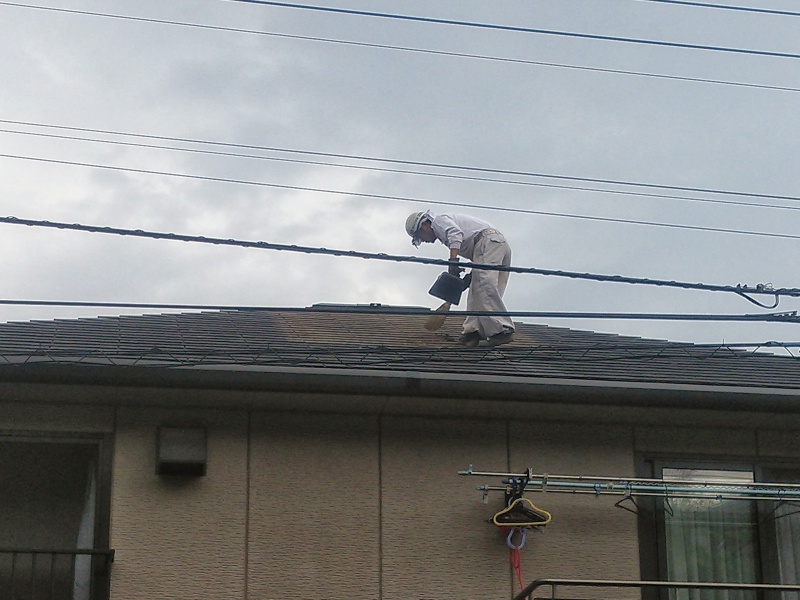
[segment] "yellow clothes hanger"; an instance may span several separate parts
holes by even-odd
[[[491,521],[496,525],[505,526],[524,527],[543,526],[548,524],[553,519],[550,513],[537,507],[527,498],[520,497],[516,499],[507,507],[495,514]]]

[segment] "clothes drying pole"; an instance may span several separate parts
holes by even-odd
[[[783,502],[800,502],[800,484],[755,482],[751,483],[743,483],[711,481],[688,481],[669,478],[657,479],[572,475],[536,474],[531,468],[524,474],[504,472],[485,472],[477,471],[470,465],[465,471],[458,471],[458,475],[500,478],[503,485],[480,485],[476,488],[485,494],[494,491],[505,491],[509,482],[523,477],[528,480],[523,491],[531,492],[584,494],[598,496],[612,495],[627,498],[645,497],[676,498],[699,498],[715,500],[767,500]]]

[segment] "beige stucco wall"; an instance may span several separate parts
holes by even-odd
[[[248,597],[262,599],[301,599],[319,597],[338,597],[356,600],[379,597],[380,542],[379,538],[380,490],[377,417],[308,414],[304,415],[255,412],[253,416],[250,464],[250,497],[248,551]]]
[[[411,598],[509,598],[517,589],[503,535],[487,521],[502,507],[502,493],[490,493],[486,505],[475,486],[499,480],[456,475],[471,464],[479,471],[522,471],[529,467],[542,473],[634,476],[637,453],[652,453],[783,458],[799,457],[794,430],[772,430],[769,419],[729,418],[718,427],[687,412],[665,424],[632,422],[625,411],[615,411],[621,418],[543,418],[418,416],[279,411],[248,408],[175,410],[141,405],[126,407],[36,404],[0,400],[0,432],[111,432],[114,439],[111,526],[111,547],[117,551],[112,571],[112,598],[119,600],[162,598],[240,598],[244,600],[327,598],[397,600]],[[531,492],[527,497],[554,516],[542,533],[529,533],[520,568],[526,581],[544,577],[639,579],[636,515],[613,506],[617,498]],[[207,476],[182,480],[155,475],[155,428],[165,424],[201,425],[209,429]]]
[[[551,513],[554,518],[541,535],[531,535],[531,544],[523,555],[523,568],[527,579],[548,578],[577,578],[639,580],[639,571],[636,515],[613,506],[618,497],[553,493],[529,493],[528,497],[539,507]],[[530,466],[535,472],[562,475],[587,475],[617,477],[630,477],[635,475],[631,427],[624,425],[610,425],[555,422],[513,422],[511,426],[511,454],[513,471],[522,472]],[[587,597],[587,592],[581,592],[580,597]]]
[[[506,467],[506,432],[504,423],[490,420],[470,420],[388,417],[383,419],[381,448],[383,600],[397,600],[411,598],[503,598],[509,594],[510,584],[507,552],[494,527],[485,521],[492,516],[494,507],[485,505],[476,489],[477,481],[456,476],[471,463]]]
[[[0,432],[5,431],[16,433],[32,432],[41,433],[53,432],[58,433],[109,433],[113,431],[115,409],[107,406],[68,405],[62,406],[49,403],[14,402],[5,401],[0,394]]]
[[[154,475],[153,459],[155,429],[160,423],[180,421],[180,413],[151,409],[121,409],[117,415],[111,545],[118,550],[113,579],[114,599],[168,597],[178,591],[194,598],[245,597],[254,599],[327,597],[355,599],[458,598],[509,598],[515,585],[504,535],[487,521],[502,507],[502,493],[491,493],[486,504],[476,485],[498,482],[456,475],[472,463],[477,469],[502,471],[533,466],[559,472],[592,471],[623,476],[633,474],[632,433],[628,426],[575,429],[572,424],[510,423],[504,420],[282,413],[264,411],[186,412],[185,417],[210,427],[208,476],[180,483]],[[544,503],[555,519],[543,535],[530,534],[521,558],[525,578],[550,576],[638,578],[635,517],[595,498],[548,497]]]
[[[166,598],[218,599],[244,597],[247,509],[247,414],[240,412],[210,411],[174,411],[163,409],[126,408],[117,410],[112,486],[111,547],[117,551],[112,573],[112,598],[123,600]],[[208,469],[206,477],[185,479],[160,477],[155,474],[156,429],[160,424],[195,423],[208,427]]]

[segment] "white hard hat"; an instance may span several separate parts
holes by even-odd
[[[421,224],[428,216],[428,212],[416,212],[409,215],[406,221],[405,226],[408,235],[412,237],[412,244],[419,247],[420,243],[417,233]]]

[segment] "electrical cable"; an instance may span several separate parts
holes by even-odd
[[[430,205],[451,206],[465,208],[475,208],[503,212],[537,215],[541,216],[585,220],[599,222],[657,227],[714,233],[723,233],[783,239],[800,239],[800,234],[790,234],[706,226],[685,225],[672,223],[585,215],[580,214],[496,206],[389,195],[311,187],[218,177],[126,167],[16,155],[0,153],[0,158],[6,158],[44,163],[93,168],[132,173],[163,176],[203,181],[254,186],[285,190],[310,192],[371,199],[418,203]]]
[[[397,20],[466,27],[521,33],[527,33],[562,37],[647,45],[696,50],[700,50],[770,57],[800,59],[800,54],[783,52],[758,50],[739,48],[644,39],[543,29],[447,19],[350,9],[282,2],[270,0],[221,0],[228,2],[244,3],[347,15],[373,17]]]
[[[658,3],[698,7],[713,9],[720,9],[773,15],[788,16],[800,16],[800,12],[771,9],[766,9],[751,7],[708,3],[685,0],[637,0],[641,2],[654,2]]]
[[[340,250],[324,248],[250,241],[137,230],[16,218],[17,217],[0,217],[0,223],[33,227],[38,227],[177,241],[294,252],[319,255],[338,256],[449,267],[452,263],[447,260],[379,253],[371,253],[352,250]],[[736,286],[694,283],[587,273],[583,273],[539,268],[480,264],[466,261],[458,263],[463,267],[495,271],[544,275],[602,282],[626,283],[707,291],[733,293],[763,308],[775,308],[781,296],[800,297],[800,288],[775,288],[770,284],[759,284],[754,287],[740,284]],[[775,297],[775,304],[771,306],[764,305],[749,296],[752,295],[770,295]]]
[[[675,191],[745,197],[800,202],[800,196],[771,194],[698,187],[694,187],[576,176],[562,175],[517,170],[400,159],[295,149],[228,142],[213,141],[191,138],[175,137],[79,127],[48,124],[14,120],[0,119],[0,123],[63,130],[148,139],[252,150],[266,151],[353,160],[375,163],[382,163],[459,171],[470,171],[504,175],[622,186],[622,187],[649,188],[668,191]]]
[[[346,314],[365,314],[403,316],[429,316],[435,312],[423,308],[388,306],[379,304],[361,305],[345,305],[323,304],[300,308],[294,307],[273,307],[246,305],[225,305],[203,304],[116,302],[0,299],[0,305],[9,306],[37,306],[71,308],[100,308],[158,310],[268,312]],[[639,313],[579,312],[557,311],[499,311],[451,310],[447,315],[456,318],[470,316],[503,316],[514,318],[621,320],[692,321],[723,322],[757,322],[800,323],[800,316],[797,311],[762,314],[723,314]]]
[[[131,142],[47,133],[12,130],[0,128],[0,133],[16,134],[28,136],[114,145],[127,147],[163,150],[235,158],[240,158],[339,168],[353,169],[387,173],[401,174],[503,184],[608,194],[725,205],[784,210],[800,210],[800,206],[791,206],[684,196],[669,194],[656,194],[641,192],[567,185],[550,184],[546,183],[454,174],[349,164],[289,158],[171,146],[138,142]]]
[[[71,301],[0,299],[0,305],[11,306],[39,306],[73,308],[102,308],[210,312],[246,312],[302,314],[329,314],[352,315],[360,314],[402,316],[428,316],[431,311],[423,308],[390,306],[378,304],[362,305],[350,305],[320,304],[307,307],[275,307],[244,305],[229,305],[123,302]],[[542,342],[537,343],[535,351],[570,353],[579,352],[583,356],[601,352],[618,351],[635,352],[639,358],[643,352],[656,352],[688,350],[710,350],[715,351],[745,349],[786,349],[791,354],[791,348],[800,348],[800,342],[784,342],[772,341],[701,344],[684,342],[664,342],[636,338],[628,343],[608,342],[571,344],[565,341],[556,345]],[[772,322],[774,316],[778,322],[799,322],[782,319],[781,313],[769,315],[693,315],[644,313],[627,315],[619,313],[564,313],[541,311],[488,312],[484,311],[453,311],[454,316],[478,315],[497,315],[545,318],[596,318],[601,320],[606,318],[645,319],[674,320]]]
[[[139,17],[52,7],[45,7],[13,2],[0,2],[0,5],[57,12],[87,16],[91,16],[157,24],[162,24],[227,32],[251,34],[279,38],[327,43],[377,49],[385,49],[449,57],[464,58],[526,65],[578,70],[601,73],[616,74],[669,80],[779,91],[800,92],[798,87],[761,84],[704,78],[652,73],[620,69],[615,69],[539,61],[477,54],[438,50],[328,38],[270,32],[239,28],[199,24],[195,23]]]

